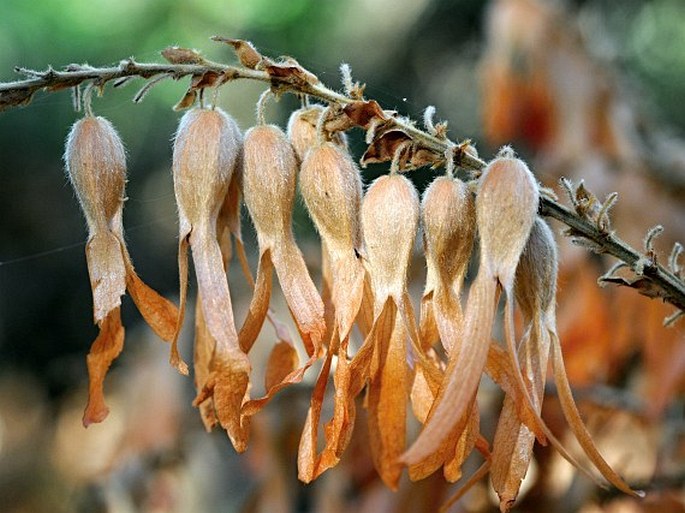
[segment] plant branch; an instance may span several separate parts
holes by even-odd
[[[184,108],[194,104],[196,91],[209,87],[217,87],[234,80],[242,79],[262,81],[269,84],[276,95],[286,92],[315,97],[337,107],[346,123],[332,130],[344,130],[357,126],[372,131],[371,146],[392,135],[395,150],[404,145],[401,150],[394,154],[363,158],[368,162],[380,162],[399,157],[400,168],[406,170],[423,165],[442,165],[450,158],[454,166],[476,174],[486,166],[486,162],[478,157],[474,148],[466,141],[459,144],[446,138],[446,127],[438,133],[421,130],[414,122],[391,111],[381,109],[377,102],[364,100],[362,96],[363,86],[356,85],[348,95],[337,92],[323,85],[315,76],[291,59],[276,62],[262,56],[248,42],[215,38],[219,41],[231,44],[235,48],[242,66],[226,65],[208,61],[192,50],[169,48],[162,53],[170,64],[140,63],[131,58],[121,61],[118,66],[101,68],[73,64],[60,71],[50,68],[42,72],[18,68],[17,72],[25,75],[27,79],[0,84],[0,111],[28,104],[38,91],[53,92],[70,88],[77,88],[85,83],[103,89],[110,81],[116,87],[134,78],[153,79],[156,83],[165,78],[177,80],[186,77],[193,77],[187,94],[177,107]],[[630,286],[651,297],[659,297],[685,312],[685,284],[681,278],[657,262],[654,254],[643,254],[631,247],[609,230],[608,210],[611,205],[605,204],[598,218],[593,219],[581,205],[575,204],[575,211],[562,205],[549,195],[542,194],[540,201],[540,214],[556,219],[568,227],[567,235],[583,241],[595,251],[611,255],[628,265],[638,278],[630,280],[608,276],[602,277],[602,283],[610,282]],[[351,83],[351,75],[346,79]]]

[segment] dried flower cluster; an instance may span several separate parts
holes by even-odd
[[[578,465],[540,418],[548,364],[551,360],[563,412],[586,454],[608,481],[626,493],[635,494],[600,456],[578,414],[566,376],[555,324],[557,253],[552,231],[538,215],[539,188],[526,164],[505,147],[474,183],[466,184],[450,170],[430,184],[421,200],[412,182],[396,171],[421,165],[428,157],[394,131],[376,133],[386,113],[370,102],[359,102],[357,110],[340,111],[310,104],[292,114],[286,135],[278,126],[261,123],[242,134],[234,120],[219,108],[191,108],[182,117],[173,144],[173,178],[179,216],[180,309],[147,288],[134,273],[123,239],[122,218],[125,178],[125,152],[116,131],[106,119],[88,115],[75,124],[69,136],[65,156],[68,172],[87,221],[90,235],[86,253],[93,292],[94,318],[101,330],[88,357],[91,386],[83,424],[102,421],[106,415],[102,387],[107,369],[122,349],[124,334],[119,312],[121,297],[128,289],[148,324],[171,345],[170,363],[185,375],[190,371],[176,348],[185,312],[188,267],[187,250],[190,245],[198,286],[194,356],[195,401],[207,430],[219,423],[239,452],[247,449],[250,419],[280,390],[299,381],[317,360],[322,360],[299,445],[298,474],[307,483],[339,462],[352,435],[359,398],[363,393],[372,459],[385,485],[395,490],[405,466],[411,479],[421,479],[442,468],[447,481],[460,480],[464,461],[475,448],[486,460],[480,473],[489,471],[503,510],[511,509],[531,460],[534,440],[555,445],[567,459]],[[323,287],[317,290],[293,235],[291,216],[298,189],[322,239]],[[363,193],[359,169],[348,152],[344,131],[354,124],[372,132],[375,160],[393,161],[391,173],[376,180]],[[505,399],[493,444],[480,435],[477,391],[484,372],[504,389]],[[250,398],[251,350],[267,318],[275,326],[277,338],[267,363],[265,397]],[[226,270],[235,252],[254,291],[245,320],[237,326]],[[292,339],[269,309],[274,269],[308,358],[301,366]],[[421,230],[428,274],[417,320],[408,291],[408,276],[416,237]],[[240,207],[243,199],[257,233],[259,256],[256,278],[252,279],[240,233]],[[501,295],[504,302],[504,341],[492,339]],[[332,417],[321,427],[329,375],[333,374]],[[408,444],[407,419],[409,410],[423,427],[416,440]],[[464,285],[467,267],[477,253],[478,270],[466,294]],[[524,330],[516,333],[514,308],[520,308]],[[355,324],[363,340],[352,343]]]
[[[338,463],[353,433],[358,397],[363,393],[372,457],[380,477],[394,490],[406,466],[412,479],[421,479],[442,468],[447,481],[459,480],[463,463],[474,448],[483,455],[504,510],[511,508],[529,464],[535,439],[552,443],[575,463],[540,418],[548,360],[552,363],[563,410],[582,447],[608,481],[627,493],[634,493],[599,455],[578,415],[565,374],[555,323],[556,246],[550,229],[538,215],[538,187],[528,167],[506,147],[486,168],[476,184],[468,185],[449,172],[428,186],[421,201],[411,181],[396,171],[375,180],[363,194],[360,173],[348,151],[343,133],[325,129],[333,114],[320,106],[306,106],[292,114],[287,135],[276,125],[258,124],[243,135],[230,115],[217,108],[192,108],[182,117],[173,144],[173,177],[179,216],[179,246],[180,306],[178,310],[144,285],[133,270],[123,241],[121,215],[124,201],[125,157],[122,143],[109,121],[89,115],[75,123],[67,142],[66,167],[86,217],[90,234],[86,252],[93,291],[94,316],[101,331],[88,357],[91,387],[83,424],[102,421],[107,414],[101,387],[108,368],[123,346],[124,333],[119,314],[120,297],[128,290],[148,323],[171,345],[171,363],[183,374],[190,372],[178,353],[177,342],[185,311],[188,266],[187,251],[191,247],[198,287],[194,367],[198,407],[207,430],[219,423],[239,452],[248,445],[250,417],[263,408],[277,391],[300,380],[315,361],[322,360],[300,442],[298,464],[299,478],[307,483]],[[291,216],[298,187],[321,238],[323,269],[322,294],[315,287],[293,235]],[[487,373],[504,389],[506,396],[492,448],[480,433],[477,392],[482,373]],[[278,338],[266,367],[266,397],[250,399],[250,352],[267,318],[275,325]],[[245,321],[236,327],[226,270],[235,250],[255,291]],[[302,367],[287,331],[268,310],[274,269],[308,357]],[[421,226],[428,273],[418,321],[407,290],[409,267]],[[256,279],[252,280],[240,233],[241,194],[258,235],[259,257]],[[479,240],[479,270],[466,295],[463,287],[475,240]],[[332,372],[334,389],[332,415],[319,439],[325,393]],[[505,300],[503,345],[492,339],[500,293]],[[406,427],[409,408],[423,427],[417,439],[408,445]],[[524,320],[523,334],[516,334],[513,309],[519,306]],[[355,323],[364,339],[356,350],[350,341]]]

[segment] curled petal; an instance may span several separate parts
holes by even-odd
[[[87,358],[87,363],[89,378],[89,392],[88,403],[83,414],[83,425],[87,428],[90,424],[102,422],[109,412],[104,400],[103,383],[108,370],[112,362],[122,352],[124,341],[124,329],[121,323],[120,309],[114,307],[100,324],[100,333],[92,345]]]

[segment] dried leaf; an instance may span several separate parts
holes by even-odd
[[[364,129],[368,129],[372,120],[387,120],[388,117],[380,106],[375,100],[365,101],[360,100],[348,104],[343,107],[343,111],[355,126],[358,126]]]
[[[162,50],[161,54],[166,60],[172,64],[201,64],[205,63],[205,60],[197,50],[178,47],[179,46],[171,46]]]
[[[89,392],[88,403],[85,409],[82,421],[84,426],[88,428],[89,424],[102,422],[106,417],[109,411],[104,401],[103,384],[105,377],[110,366],[123,349],[124,339],[124,329],[121,324],[120,309],[116,307],[110,311],[100,324],[100,333],[92,345],[87,358],[87,363],[89,378]]]

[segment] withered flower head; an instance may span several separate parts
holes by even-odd
[[[104,420],[109,411],[104,402],[103,382],[110,365],[123,348],[124,332],[120,316],[121,296],[128,290],[146,321],[161,338],[168,341],[172,339],[177,315],[176,308],[142,282],[135,273],[124,243],[122,217],[126,178],[126,162],[124,146],[118,134],[109,121],[101,117],[86,116],[74,124],[67,139],[65,157],[67,172],[85,215],[89,232],[86,255],[93,297],[94,319],[101,331],[91,348],[87,361],[90,381],[88,402],[83,419],[84,425]]]
[[[241,143],[240,132],[232,118],[219,109],[193,109],[185,114],[181,120],[174,142],[173,169],[175,191],[179,213],[180,236],[179,245],[179,267],[181,287],[181,308],[184,308],[187,284],[187,246],[191,246],[201,302],[201,314],[208,332],[215,344],[213,359],[209,363],[210,373],[195,402],[199,405],[212,398],[217,419],[228,434],[236,450],[245,451],[248,435],[248,421],[241,416],[241,408],[248,390],[250,365],[246,354],[241,350],[235,325],[228,283],[217,235],[217,218],[227,192],[240,151]],[[187,368],[178,355],[174,339],[171,361],[182,372],[187,373]],[[179,316],[178,331],[182,322],[183,310]]]
[[[364,269],[358,254],[361,244],[361,226],[359,216],[361,197],[361,181],[358,169],[345,149],[331,142],[327,142],[313,147],[308,151],[300,170],[300,190],[308,210],[321,236],[323,257],[331,276],[324,276],[329,282],[332,316],[326,359],[319,376],[316,389],[319,393],[314,392],[301,440],[298,459],[299,477],[307,483],[337,463],[349,440],[354,420],[354,404],[348,400],[350,378],[347,351],[350,331],[361,306],[364,288]],[[335,373],[335,402],[333,419],[326,430],[326,444],[320,456],[316,455],[318,430],[323,398],[334,355],[338,358]]]

